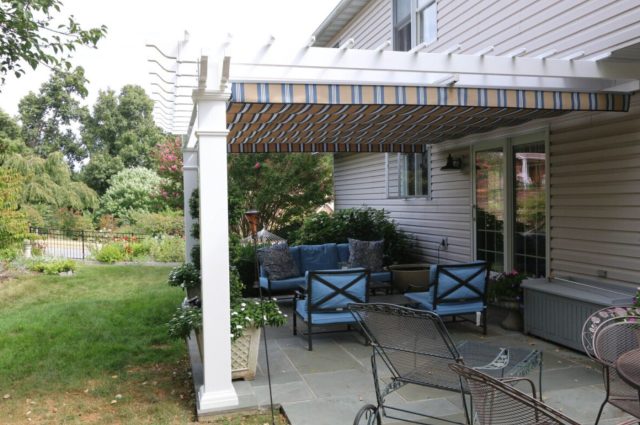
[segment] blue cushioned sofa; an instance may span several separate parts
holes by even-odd
[[[306,284],[305,275],[306,271],[329,270],[341,269],[339,263],[347,263],[349,259],[349,243],[329,243],[318,245],[310,245],[290,246],[289,250],[300,272],[299,276],[292,277],[280,280],[270,280],[261,264],[260,270],[259,285],[270,293],[283,292],[290,292],[300,288],[304,288]],[[370,277],[371,281],[391,282],[391,272],[387,271],[371,272]]]

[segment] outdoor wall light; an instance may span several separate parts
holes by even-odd
[[[450,153],[447,158],[447,161],[445,166],[441,167],[441,170],[461,170],[462,166],[462,157],[459,157],[454,159]]]

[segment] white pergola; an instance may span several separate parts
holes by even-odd
[[[348,48],[321,48],[313,47],[313,39],[305,45],[295,46],[279,42],[272,37],[241,43],[229,36],[208,44],[213,49],[203,53],[193,51],[189,43],[183,41],[170,48],[150,47],[151,78],[158,90],[154,92],[156,122],[168,132],[184,136],[184,160],[185,212],[192,189],[200,187],[200,215],[204,352],[202,385],[198,392],[198,410],[200,414],[234,407],[238,400],[231,382],[228,231],[227,222],[227,152],[263,152],[360,151],[365,152],[418,151],[423,144],[474,133],[576,110],[628,110],[630,94],[640,88],[640,62],[616,62],[613,55],[603,55],[595,60],[554,59],[519,56],[518,51],[509,56],[491,56],[491,46],[474,55],[455,53],[456,49],[441,53],[423,53],[419,47],[409,52],[390,52],[388,42],[373,51]],[[195,243],[187,235],[187,254]],[[191,229],[191,219],[185,214],[185,229]],[[412,135],[406,143],[395,134]]]

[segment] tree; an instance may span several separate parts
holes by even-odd
[[[65,209],[77,211],[91,210],[98,207],[98,199],[95,192],[81,182],[71,180],[71,171],[60,153],[52,153],[45,159],[30,155],[12,154],[5,162],[4,167],[15,172],[24,177],[23,182],[22,195],[20,201],[20,205],[42,205],[47,206],[51,209]]]
[[[234,227],[242,234],[248,234],[242,219],[243,212],[253,207],[259,211],[264,226],[276,232],[289,226],[301,223],[304,217],[329,200],[332,194],[331,163],[331,155],[289,154],[285,155],[267,154],[228,155],[229,214],[230,226]]]
[[[84,183],[85,183],[94,190],[101,196],[105,193],[109,186],[109,179],[125,168],[120,157],[113,157],[107,154],[100,153],[92,156],[90,162],[83,167],[80,173],[80,177]]]
[[[73,130],[75,129],[87,114],[86,108],[81,106],[78,98],[83,99],[87,96],[86,81],[83,68],[77,67],[71,72],[54,71],[49,80],[42,85],[38,94],[31,92],[19,101],[19,114],[22,125],[22,136],[25,142],[35,153],[44,158],[55,152],[61,152],[71,166],[87,157],[87,151]]]
[[[162,179],[160,190],[160,196],[162,201],[168,206],[173,209],[183,209],[183,201],[184,197],[183,190],[183,172],[182,143],[179,137],[170,138],[159,144],[154,148],[153,155],[156,162],[156,167],[158,174]]]
[[[12,256],[22,240],[27,236],[28,228],[26,217],[22,211],[19,211],[19,202],[22,195],[22,177],[15,171],[2,167],[0,170],[0,216],[3,220],[0,220],[0,258],[4,258]]]
[[[165,136],[160,128],[156,126],[152,114],[153,102],[140,86],[126,85],[117,96],[113,90],[101,91],[91,113],[83,123],[82,132],[82,138],[92,156],[96,153],[120,158],[125,167],[135,167],[142,166],[148,168],[153,166],[151,152],[156,145],[164,140]]]
[[[133,213],[138,212],[152,212],[158,209],[157,196],[158,196],[161,179],[154,171],[141,167],[137,167],[123,170],[111,178],[109,187],[101,199],[101,212],[104,214],[111,214],[124,221],[130,222]]]
[[[82,45],[95,47],[97,42],[106,34],[107,27],[103,26],[86,30],[81,27],[72,15],[62,20],[62,24],[56,25],[55,14],[59,12],[62,5],[61,0],[0,0],[0,84],[4,84],[6,76],[9,72],[13,72],[16,77],[21,77],[25,72],[22,61],[26,62],[32,69],[36,69],[39,64],[54,68],[62,66],[68,70],[72,67],[69,61],[70,55],[77,47]]]
[[[0,109],[0,167],[3,163],[5,158],[10,154],[23,152],[27,149],[21,138],[21,129],[18,123],[11,117]]]

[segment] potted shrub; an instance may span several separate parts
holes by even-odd
[[[262,325],[281,326],[286,323],[287,317],[279,308],[275,300],[263,300],[246,298],[242,297],[244,285],[240,279],[238,271],[234,267],[230,271],[231,336],[232,340],[232,379],[254,380],[255,376]]]
[[[188,299],[192,299],[197,296],[199,300],[201,296],[201,282],[200,271],[191,263],[185,263],[174,268],[173,268],[169,275],[168,280],[169,285],[182,288],[186,291]]]
[[[521,287],[521,283],[527,276],[526,274],[513,270],[514,271],[501,273],[495,276],[490,278],[488,286],[488,298],[489,302],[499,307],[507,309],[509,312],[507,316],[500,325],[507,330],[522,330],[523,326],[522,312],[523,304],[523,291]]]

